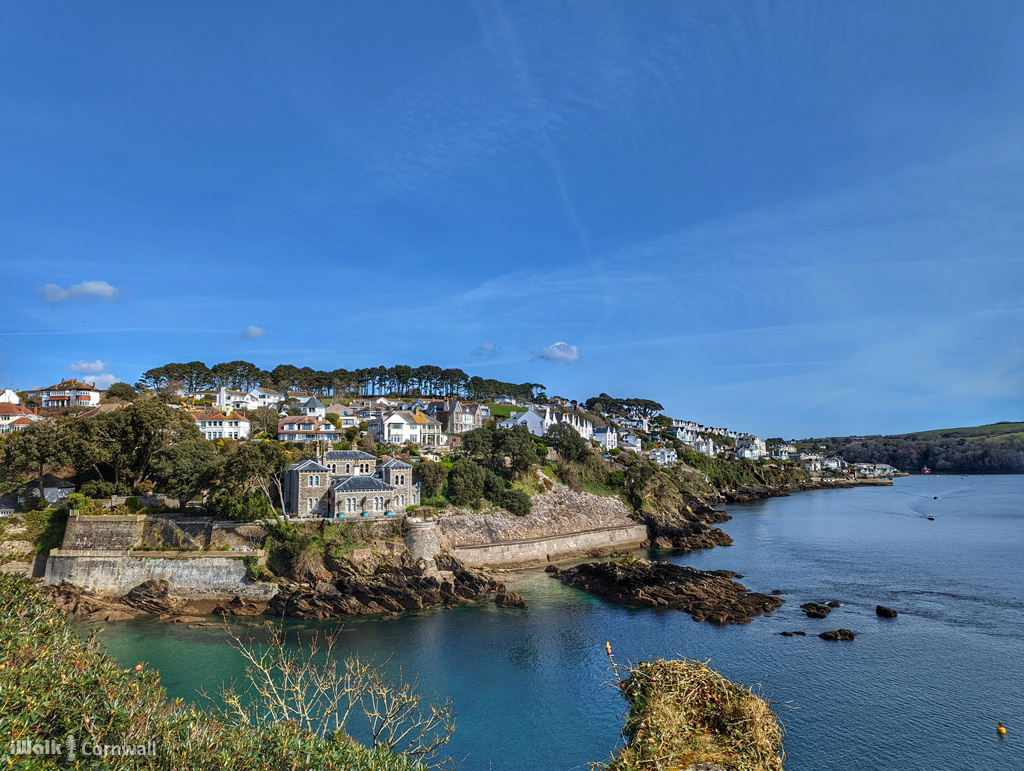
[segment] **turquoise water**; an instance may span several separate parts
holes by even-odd
[[[421,690],[452,698],[459,713],[458,728],[449,749],[464,769],[566,771],[607,759],[619,744],[624,704],[612,688],[604,644],[609,639],[620,660],[655,655],[708,659],[731,680],[760,685],[785,724],[788,771],[835,771],[853,769],[972,769],[1020,771],[1024,760],[1024,476],[976,477],[898,478],[894,487],[812,492],[728,508],[734,519],[722,526],[734,539],[734,546],[681,555],[660,552],[659,557],[700,568],[736,570],[751,591],[784,590],[787,603],[772,615],[743,626],[713,627],[672,611],[635,610],[606,604],[535,570],[513,575],[511,582],[531,606],[525,610],[474,607],[388,619],[294,624],[297,631],[339,628],[345,650],[375,655],[419,679]],[[109,624],[101,639],[126,667],[143,659],[159,669],[170,694],[193,699],[199,686],[213,692],[223,680],[241,677],[242,663],[217,629],[191,630],[152,621]],[[807,620],[797,606],[805,601],[841,601],[843,605],[824,620]],[[826,643],[813,635],[844,626],[858,633],[853,643]],[[894,622],[876,618],[875,604],[889,605],[901,613]],[[804,629],[809,637],[783,638],[778,631]],[[1006,739],[996,737],[997,720],[1010,729]]]

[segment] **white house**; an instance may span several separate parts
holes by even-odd
[[[222,408],[253,410],[262,407],[272,407],[285,399],[283,394],[256,387],[247,392],[221,387],[215,401],[215,406]]]
[[[75,491],[75,487],[72,483],[51,474],[43,474],[42,479],[43,498],[49,503],[55,505],[59,504]],[[21,501],[27,500],[29,496],[39,498],[39,477],[20,487],[17,492]]]
[[[648,457],[658,465],[664,467],[672,467],[678,460],[676,451],[673,449],[669,449],[662,447],[649,451]]]
[[[555,424],[563,424],[571,427],[586,440],[589,441],[593,438],[593,425],[590,420],[574,412],[555,412],[552,417]]]
[[[439,446],[447,443],[447,437],[443,432],[441,422],[417,410],[415,411],[398,411],[387,413],[371,422],[370,430],[376,442],[387,444],[401,445],[406,443],[427,446]]]
[[[500,395],[494,399],[494,403],[498,405],[506,405],[517,406],[516,400],[512,397],[508,395]]]
[[[796,454],[797,450],[796,445],[785,443],[773,447],[770,451],[770,457],[774,460],[788,460],[790,456]]]
[[[341,430],[335,428],[333,424],[320,417],[304,416],[290,416],[280,419],[278,427],[277,441],[304,443],[320,441],[334,442],[340,440],[345,433]]]
[[[597,442],[607,453],[618,447],[618,435],[614,427],[603,426],[593,429],[593,440]]]
[[[766,445],[764,441],[757,436],[748,434],[737,437],[735,447],[737,456],[751,460],[757,460],[766,455]]]
[[[536,409],[532,407],[523,412],[514,413],[507,419],[499,423],[499,427],[511,429],[520,426],[524,427],[532,434],[536,436],[543,436],[554,423],[550,415],[550,410],[546,410],[544,415],[537,412]]]
[[[710,457],[715,457],[719,451],[717,446],[714,441],[708,438],[699,438],[692,443],[694,450],[700,454]]]
[[[306,416],[324,418],[327,412],[325,407],[316,396],[312,396],[300,400],[297,404],[288,405],[288,409],[297,409],[301,414]]]
[[[249,438],[252,423],[244,413],[226,413],[213,409],[208,410],[190,410],[189,413],[195,421],[200,431],[207,440],[226,439],[244,440]]]
[[[0,390],[0,403],[5,403],[17,405],[20,405],[21,399],[15,391],[9,388]]]
[[[5,494],[0,496],[0,517],[7,517],[14,513],[18,504],[17,500],[13,495]]]
[[[0,402],[0,434],[12,433],[17,431],[34,422],[44,419],[30,410],[18,404]]]
[[[619,446],[623,449],[637,453],[641,453],[642,449],[641,441],[639,437],[631,432],[619,432],[618,441]]]
[[[90,407],[99,404],[101,392],[96,388],[95,384],[89,384],[72,379],[70,380],[63,380],[59,383],[39,391],[42,401],[42,408]]]

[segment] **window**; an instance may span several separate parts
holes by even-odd
[[[400,495],[399,498],[399,505],[404,507],[405,505],[405,495]]]
[[[312,513],[314,509],[314,499],[312,498],[308,498],[307,501],[307,511],[308,513]]]

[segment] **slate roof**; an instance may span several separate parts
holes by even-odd
[[[334,450],[326,453],[325,460],[332,461],[351,461],[376,460],[375,456],[369,454],[365,452],[357,450]]]
[[[375,476],[349,476],[341,479],[333,485],[333,489],[337,492],[391,491],[396,489]]]
[[[308,472],[320,472],[329,473],[330,470],[321,465],[315,460],[310,459],[290,465],[287,470],[291,471]]]
[[[44,489],[54,488],[65,489],[74,489],[75,485],[65,480],[50,474],[44,474],[42,480]],[[39,477],[28,482],[19,489],[21,490],[34,488],[38,490]]]
[[[16,498],[9,494],[0,495],[0,510],[12,509],[12,510],[17,508],[18,503]]]
[[[392,459],[378,466],[378,469],[412,469],[414,466],[397,459]]]

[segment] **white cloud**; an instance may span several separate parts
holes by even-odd
[[[97,388],[104,390],[109,388],[114,382],[122,382],[121,378],[115,375],[107,373],[103,373],[90,378],[90,382],[94,382]]]
[[[578,361],[580,357],[579,346],[574,346],[560,341],[534,352],[533,359],[538,359],[556,361],[563,361],[567,363],[572,363]]]
[[[68,366],[67,370],[83,375],[98,375],[102,373],[106,370],[108,363],[98,359],[88,360],[84,359]]]
[[[489,357],[497,355],[500,349],[497,345],[491,342],[484,342],[478,346],[472,351],[472,355],[477,356],[485,356]]]
[[[267,336],[266,330],[260,326],[250,325],[245,328],[242,334],[242,338],[248,340],[263,338]]]
[[[69,300],[78,299],[82,300],[95,299],[108,302],[118,299],[121,291],[105,281],[84,281],[79,284],[72,285],[65,289],[56,284],[47,284],[36,288],[41,298],[53,305],[59,305]]]

